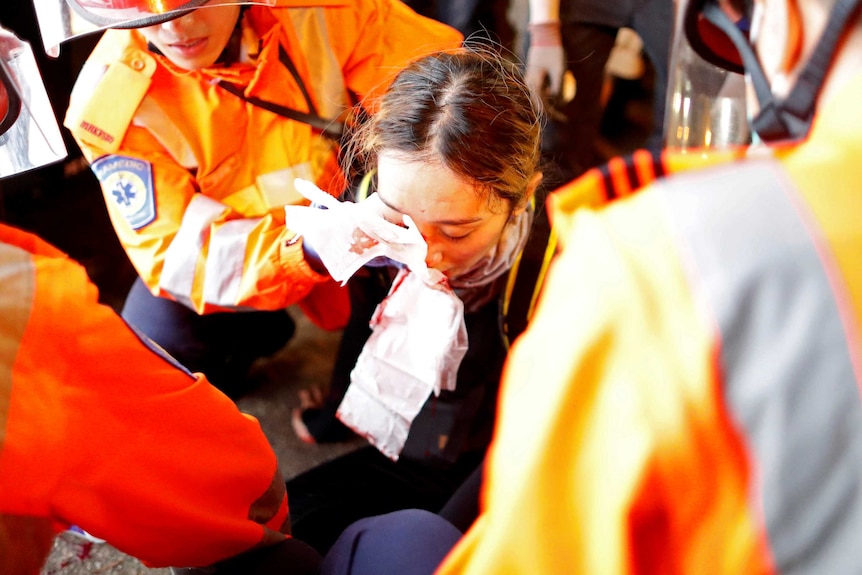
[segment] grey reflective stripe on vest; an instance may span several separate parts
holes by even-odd
[[[692,258],[692,283],[700,298],[710,307],[721,333],[721,356],[726,404],[751,454],[756,484],[750,494],[754,511],[762,506],[769,544],[779,573],[829,574],[862,572],[862,553],[859,546],[862,530],[862,407],[837,304],[816,246],[794,203],[795,189],[780,166],[772,160],[732,167],[706,177],[690,174],[663,185],[671,218]]]
[[[30,317],[35,288],[35,274],[34,265],[30,254],[16,247],[0,242],[0,451],[5,440],[6,426],[10,398],[12,390],[12,370],[18,355],[21,341]]]

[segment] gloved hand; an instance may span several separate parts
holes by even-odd
[[[529,25],[530,39],[530,45],[527,52],[525,72],[525,81],[528,86],[535,101],[541,103],[548,97],[555,97],[561,94],[563,76],[566,70],[566,59],[562,41],[559,21]]]
[[[384,206],[375,193],[360,203],[340,201],[320,189],[308,180],[295,179],[295,188],[315,205],[309,206],[285,206],[285,227],[302,235],[303,239],[318,256],[332,277],[343,284],[364,264],[377,257],[387,257],[402,263],[417,273],[428,283],[437,283],[442,277],[442,273],[426,268],[427,245],[412,220],[407,215],[403,216],[403,226],[388,221],[380,215]]]

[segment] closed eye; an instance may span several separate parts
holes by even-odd
[[[457,243],[457,242],[465,240],[472,232],[472,231],[464,233],[455,234],[451,234],[441,231],[441,235],[449,241]]]

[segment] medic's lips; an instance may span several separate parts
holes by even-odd
[[[199,55],[204,52],[204,51],[208,42],[208,37],[202,37],[168,44],[170,49],[185,58],[191,58]]]

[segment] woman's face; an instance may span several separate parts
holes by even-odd
[[[197,70],[208,67],[214,64],[226,46],[232,34],[240,12],[240,5],[218,5],[219,0],[215,0],[204,7],[195,10],[183,16],[161,24],[139,29],[140,33],[175,65],[186,70]]]
[[[508,203],[490,201],[486,196],[478,194],[474,184],[459,177],[444,166],[406,159],[404,155],[398,155],[384,152],[378,158],[378,196],[385,206],[383,216],[394,223],[402,223],[401,214],[410,216],[428,245],[427,265],[442,272],[450,278],[454,278],[472,268],[498,241],[512,213]]]

